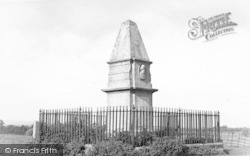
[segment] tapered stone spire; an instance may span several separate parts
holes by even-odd
[[[150,62],[143,42],[139,31],[136,24],[129,19],[121,24],[121,26],[109,63],[109,75],[107,89],[102,90],[107,93],[108,97],[108,106],[135,106],[152,107],[152,93],[158,90],[153,88],[151,83],[150,64],[153,62]]]
[[[121,24],[121,28],[118,35],[112,54],[110,61],[115,61],[119,60],[130,59],[134,58],[135,59],[139,59],[149,61],[149,59],[143,42],[139,31],[135,22],[128,20]]]

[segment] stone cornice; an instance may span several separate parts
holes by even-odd
[[[107,64],[112,64],[121,62],[125,62],[130,61],[131,62],[136,61],[134,62],[138,61],[136,62],[142,62],[148,64],[152,64],[152,62],[150,61],[140,59],[130,58],[131,59],[127,59],[112,61],[108,61]]]
[[[139,91],[148,92],[152,93],[158,91],[158,89],[148,88],[143,88],[135,87],[137,88],[131,87],[127,87],[125,88],[121,88],[107,89],[102,89],[102,91],[107,93],[110,92],[126,91],[130,91],[134,92]]]

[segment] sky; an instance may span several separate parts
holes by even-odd
[[[241,0],[233,1],[223,0],[219,1],[189,0],[184,1],[178,0],[160,0],[156,1],[142,0],[127,1],[122,0],[0,0],[0,119],[7,121],[38,121],[39,109],[69,108],[97,106],[107,106],[107,95],[100,90],[107,87],[108,77],[108,64],[114,44],[122,22],[129,19],[137,23],[140,32],[152,65],[150,69],[153,87],[160,90],[153,95],[153,106],[157,107],[180,108],[192,110],[199,110],[220,111],[221,117],[221,125],[227,125],[231,127],[250,127],[250,69],[250,45],[250,17],[249,2]],[[226,12],[231,12],[230,20],[236,23],[235,33],[219,37],[214,40],[206,42],[202,39],[192,40],[188,37],[189,26],[188,21],[193,18],[202,17],[206,19]]]

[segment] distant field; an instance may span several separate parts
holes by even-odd
[[[32,136],[21,135],[7,134],[0,134],[0,144],[25,144],[34,143],[34,140]]]

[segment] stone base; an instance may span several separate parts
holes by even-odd
[[[34,139],[39,141],[40,139],[40,123],[37,121],[35,121],[33,127],[33,137]]]
[[[138,107],[152,107],[152,93],[158,90],[154,89],[136,88],[120,88],[116,89],[110,89],[102,90],[107,93],[108,98],[107,99],[108,106],[119,106]]]

